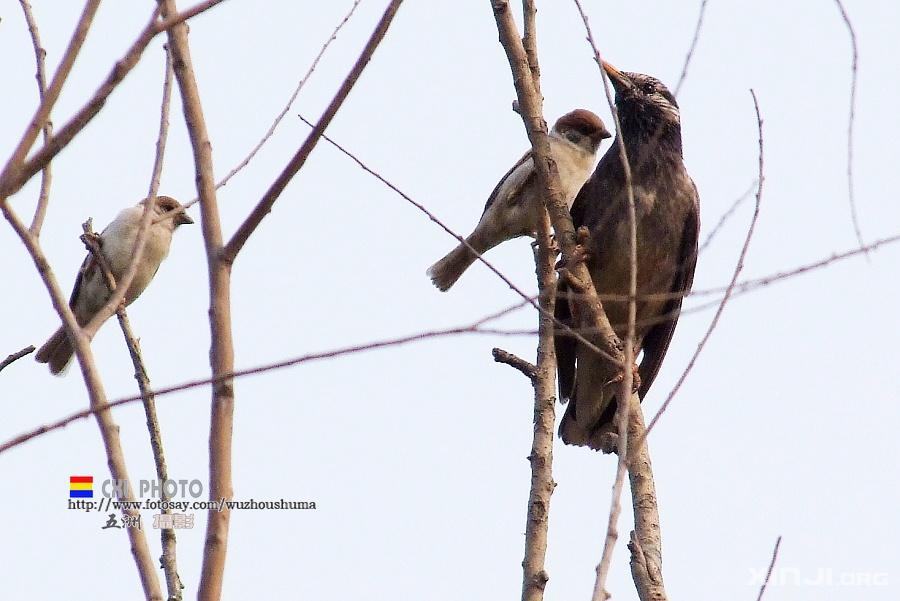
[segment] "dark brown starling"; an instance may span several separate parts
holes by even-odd
[[[683,164],[679,109],[675,98],[661,82],[647,75],[619,71],[605,62],[603,66],[612,83],[621,130],[576,198],[571,210],[575,227],[585,226],[591,231],[587,265],[598,294],[628,296],[630,285],[630,236],[626,179],[618,147],[618,136],[623,138],[630,164],[637,222],[637,308],[635,354],[644,351],[639,367],[640,385],[638,392],[642,401],[658,372],[675,329],[682,302],[681,295],[691,289],[698,247],[699,207],[697,191]],[[572,338],[559,333],[556,338],[560,397],[570,400],[559,429],[563,442],[609,451],[614,440],[617,386],[606,386],[615,373],[607,361]],[[604,300],[602,304],[617,334],[623,338],[627,331],[628,302]],[[556,307],[557,318],[570,322],[572,310],[577,308],[566,295],[572,294],[562,285]],[[645,295],[662,294],[660,299]]]

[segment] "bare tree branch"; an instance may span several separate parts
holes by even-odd
[[[631,553],[630,565],[639,598],[643,601],[663,601],[667,600],[662,573],[662,552],[660,520],[652,466],[647,445],[643,415],[638,395],[632,395],[629,400],[628,437],[632,442],[628,460],[628,472],[631,492],[635,529],[630,535],[628,546]]]
[[[352,16],[362,0],[354,0],[352,7],[335,28],[330,36],[325,42],[309,67],[306,73],[297,85],[285,106],[276,117],[269,129],[244,159],[216,184],[217,189],[222,188],[253,159],[262,147],[267,143],[290,109],[300,92],[315,70],[331,43],[336,40],[337,35]],[[200,199],[196,198],[183,205],[187,208],[196,203]]]
[[[448,336],[466,334],[486,334],[494,336],[509,333],[501,330],[483,328],[483,325],[523,307],[526,303],[519,303],[484,317],[468,325],[445,329],[426,331],[400,337],[354,345],[300,356],[207,378],[198,379],[150,391],[155,398],[190,389],[231,380],[242,377],[260,374],[310,362],[341,357],[358,353],[404,345],[410,343]],[[108,412],[109,409],[143,400],[142,394],[118,399],[106,404],[99,410],[93,408],[73,413],[56,421],[28,431],[0,444],[0,454],[44,434],[64,427],[73,422],[93,415],[98,411]],[[521,335],[534,336],[535,332],[531,331],[512,332],[512,335]]]
[[[766,575],[765,580],[761,586],[757,599],[757,601],[762,601],[763,597],[772,574],[776,563],[780,546],[783,537],[779,535],[776,540],[769,566]]]
[[[233,495],[232,472],[232,442],[234,397],[233,382],[227,375],[234,371],[233,341],[231,325],[230,300],[231,264],[220,259],[223,239],[216,194],[211,145],[192,62],[186,25],[178,24],[168,30],[167,34],[175,72],[181,95],[184,114],[195,162],[195,177],[200,204],[202,230],[207,258],[210,296],[209,316],[211,341],[210,362],[212,377],[217,380],[212,389],[209,449],[210,453],[210,499],[231,499]],[[221,511],[209,510],[198,597],[199,601],[217,601],[221,598],[230,518],[230,510],[226,508]],[[177,14],[175,0],[159,0],[161,15],[167,18]]]
[[[38,242],[7,202],[0,202],[0,209],[28,251],[49,294],[54,307],[61,317],[71,341],[80,366],[90,402],[90,413],[95,416],[102,438],[112,479],[130,482],[119,435],[119,430],[111,415],[104,388],[95,365],[88,339],[81,330]],[[146,600],[162,600],[160,585],[143,530],[129,527],[126,531],[129,538],[131,548]],[[122,512],[126,517],[137,519],[139,512],[124,502]],[[122,501],[134,501],[134,494],[130,484],[126,484]]]
[[[28,0],[20,0],[27,26],[30,34],[35,55],[36,67],[36,73],[35,77],[38,89],[39,100],[44,101],[46,89],[46,68],[45,64],[46,52],[41,43],[38,26]],[[49,193],[52,180],[51,164],[47,162],[42,171],[41,185],[37,205],[29,231],[35,236],[39,236],[49,201]],[[48,141],[52,133],[53,125],[48,116],[42,128],[44,144]]]
[[[645,437],[654,427],[673,399],[695,364],[698,357],[717,325],[726,304],[731,296],[738,278],[743,268],[744,262],[755,228],[759,216],[764,179],[764,162],[763,123],[755,91],[750,89],[757,118],[759,154],[758,161],[758,179],[755,209],[736,265],[730,282],[711,322],[688,364],[664,402],[650,422]]]
[[[548,213],[541,210],[541,218],[538,224],[535,263],[542,311],[539,316],[537,358],[532,381],[534,388],[533,440],[529,460],[531,473],[524,547],[522,601],[542,601],[545,586],[549,578],[545,569],[551,496],[556,486],[552,473],[554,430],[555,426],[556,380],[555,322],[551,317],[554,313],[556,299],[557,279],[555,269],[556,254],[553,249],[551,227]],[[538,77],[539,69],[536,62],[530,66],[534,78]],[[527,48],[529,36],[526,32],[525,39]],[[538,60],[535,53],[530,60]]]
[[[107,78],[83,107],[38,151],[29,159],[23,162],[23,158],[28,149],[26,148],[21,158],[14,154],[0,175],[0,203],[5,203],[6,199],[17,192],[39,171],[48,163],[100,112],[109,96],[124,79],[137,63],[146,47],[155,36],[218,4],[225,0],[207,0],[183,12],[163,20],[157,20],[158,11],[155,9],[147,25],[123,57],[114,66]],[[48,88],[45,104],[51,98],[51,89]]]
[[[124,302],[120,302],[116,312],[135,370],[135,375],[143,401],[158,480],[163,483],[168,480],[168,475],[153,395],[137,338],[134,334],[127,315]],[[168,601],[180,600],[182,587],[177,571],[175,560],[175,538],[173,530],[163,528],[161,532],[163,553],[161,561],[167,580]],[[90,219],[82,225],[84,233],[81,238],[87,249],[96,259],[103,275],[108,289],[112,292],[117,286],[115,279],[107,260],[101,249],[99,236],[93,232]],[[170,498],[161,486],[161,498],[163,502],[162,513],[168,514],[172,511],[166,507],[166,503]]]
[[[573,0],[584,24],[587,37],[600,72],[605,95],[619,133],[616,137],[625,180],[629,234],[629,270],[628,319],[623,351],[623,365],[620,392],[617,398],[622,399],[616,414],[618,437],[616,445],[618,456],[616,475],[611,495],[611,504],[602,554],[596,569],[596,577],[592,597],[593,601],[604,601],[610,596],[606,589],[606,582],[611,564],[614,547],[618,537],[617,523],[621,510],[621,494],[624,487],[624,479],[629,470],[629,440],[631,415],[636,412],[640,416],[640,400],[634,392],[634,354],[637,300],[637,223],[631,166],[627,154],[621,124],[615,103],[609,88],[608,78],[586,14],[579,0]],[[662,595],[661,599],[665,599],[660,566],[658,588]],[[641,584],[635,580],[639,592],[643,589]],[[646,464],[649,470],[649,456]],[[649,476],[652,484],[652,471]],[[647,446],[641,445],[645,452]],[[642,162],[644,157],[637,157]]]
[[[43,128],[61,92],[63,86],[86,38],[96,12],[99,7],[100,0],[88,0],[85,5],[67,48],[49,85],[42,96],[37,109],[10,158],[0,173],[0,203],[4,203],[6,198],[16,190],[8,191],[7,182],[20,167],[38,135]]]
[[[495,362],[506,364],[521,372],[524,375],[534,384],[536,376],[537,367],[533,364],[519,357],[514,354],[497,347],[492,349],[492,355]]]
[[[856,34],[848,14],[841,0],[835,0],[850,37],[852,54],[850,100],[847,135],[847,169],[848,191],[852,222],[857,240],[861,248],[865,246],[859,222],[855,198],[855,191],[853,173],[854,128],[858,71],[858,50]]]
[[[135,370],[135,376],[143,401],[149,436],[158,480],[163,483],[169,480],[168,470],[156,408],[155,399],[151,390],[148,373],[141,353],[138,340],[132,331],[123,303],[117,311],[120,324]],[[160,114],[160,121],[154,161],[148,193],[148,198],[155,198],[159,188],[169,125],[169,118],[174,70],[171,51],[164,44],[164,78]],[[176,546],[176,536],[173,528],[160,528],[162,554],[160,561],[166,578],[168,601],[181,601],[183,586],[177,569]],[[171,499],[164,487],[160,487],[161,509],[162,514],[172,514],[167,502]],[[108,271],[108,278],[112,279],[112,274]],[[95,256],[102,254],[95,252]]]
[[[271,209],[283,190],[304,164],[311,152],[352,89],[370,60],[374,52],[383,39],[400,5],[403,0],[391,0],[382,17],[353,67],[314,128],[297,152],[222,250],[222,259],[231,265],[248,239]]]
[[[12,363],[33,352],[36,348],[32,345],[29,345],[21,350],[8,356],[2,361],[0,361],[0,372],[5,368]]]
[[[698,254],[701,254],[709,245],[716,235],[744,201],[751,196],[757,185],[757,181],[754,181],[748,189],[738,197],[737,197],[728,210],[724,212],[717,223],[707,235],[705,240],[699,247]]]
[[[687,77],[688,69],[696,49],[704,18],[708,0],[702,0],[701,3],[698,18],[690,47],[686,55],[682,70],[674,91],[674,97],[678,96],[681,88]]]

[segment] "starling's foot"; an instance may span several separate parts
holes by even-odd
[[[641,385],[641,380],[639,371],[639,367],[637,363],[633,363],[631,368],[632,372],[632,393],[637,392]],[[622,382],[624,378],[624,371],[621,371],[606,383],[609,385]]]

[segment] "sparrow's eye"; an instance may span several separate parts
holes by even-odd
[[[567,139],[573,142],[573,143],[577,143],[581,140],[582,136],[579,131],[573,130],[568,130],[565,135]]]

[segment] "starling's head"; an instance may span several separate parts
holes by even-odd
[[[559,118],[553,126],[553,132],[592,153],[596,153],[603,139],[607,139],[611,136],[604,123],[595,113],[585,109],[576,109]]]
[[[653,137],[676,135],[680,143],[680,115],[678,105],[674,97],[664,84],[655,78],[648,75],[620,71],[608,63],[603,62],[603,67],[615,90],[615,101],[626,139],[630,138],[645,139]]]

